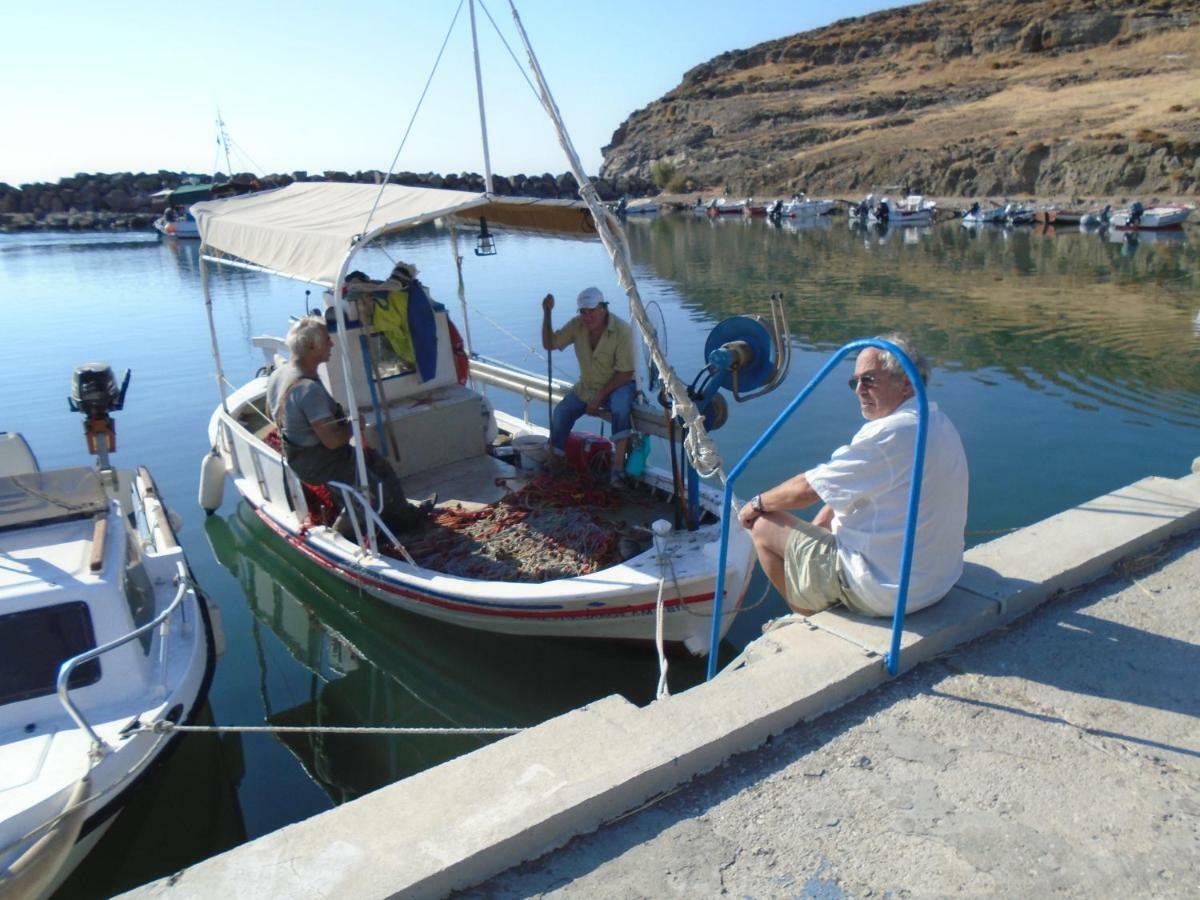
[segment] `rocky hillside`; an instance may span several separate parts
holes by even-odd
[[[671,190],[705,190],[744,194],[789,193],[794,190],[849,194],[896,185],[943,196],[1051,195],[1066,196],[1195,196],[1200,194],[1200,0],[937,0],[853,19],[722,55],[687,72],[679,87],[629,117],[605,148],[602,175],[611,180],[650,176],[653,163],[675,174]]]

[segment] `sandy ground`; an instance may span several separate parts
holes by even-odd
[[[1200,895],[1200,604],[1200,532],[1192,532],[1099,582],[1059,598],[1013,626],[914,670],[883,689],[738,757],[614,823],[463,893],[473,897],[685,897],[804,898],[989,896],[1194,897]]]

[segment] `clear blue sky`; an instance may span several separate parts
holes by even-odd
[[[208,173],[226,166],[217,156],[215,118],[218,105],[237,148],[232,168],[262,174],[271,172],[388,169],[450,24],[458,0],[344,0],[341,4],[260,0],[157,3],[36,0],[4,4],[4,50],[0,57],[0,182],[55,181],[76,172],[181,170]],[[686,70],[718,54],[899,4],[898,0],[847,0],[834,4],[792,0],[518,0],[518,9],[586,169],[593,174],[601,162],[600,149],[629,114],[677,85]],[[466,3],[396,169],[440,172],[483,171]],[[566,171],[565,161],[542,112],[482,10],[477,5],[493,171],[504,174]],[[520,54],[507,0],[484,0],[514,50]]]

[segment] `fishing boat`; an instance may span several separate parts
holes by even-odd
[[[723,390],[744,401],[777,387],[787,369],[790,338],[776,297],[771,320],[739,315],[719,324],[709,336],[699,373],[689,388],[662,354],[639,295],[622,226],[603,206],[574,152],[514,9],[514,22],[528,53],[535,83],[580,187],[580,201],[499,196],[492,191],[485,137],[485,191],[469,192],[380,184],[296,183],[276,191],[195,205],[203,266],[237,265],[320,287],[335,347],[327,370],[328,390],[351,414],[361,484],[366,482],[364,440],[392,461],[410,498],[438,494],[432,526],[399,535],[388,530],[359,486],[335,485],[354,524],[353,535],[341,535],[284,461],[265,399],[268,375],[260,373],[222,397],[208,427],[212,450],[202,465],[200,503],[210,513],[220,505],[226,477],[256,514],[298,553],[385,603],[460,626],[501,633],[560,638],[657,641],[703,655],[714,631],[724,635],[741,603],[755,562],[749,538],[738,528],[731,543],[722,618],[712,623],[723,495],[701,479],[720,472],[719,455],[708,431],[726,418]],[[649,381],[662,382],[666,404],[636,406],[633,427],[646,439],[664,440],[673,470],[628,467],[624,486],[588,488],[587,473],[610,450],[582,432],[566,448],[578,472],[564,479],[541,472],[549,431],[529,419],[529,404],[559,401],[570,385],[474,354],[463,300],[463,345],[439,296],[467,293],[458,230],[479,226],[474,263],[483,268],[494,253],[497,228],[600,238],[629,297],[629,316],[652,362],[638,377],[644,397],[655,397]],[[379,302],[404,287],[387,279],[347,280],[356,269],[371,276],[371,248],[389,236],[438,221],[444,223],[457,265],[458,284],[407,286],[410,313],[418,290],[428,300],[424,327],[410,331],[413,360],[401,359],[380,330]],[[523,417],[494,410],[483,389],[510,391],[525,404]],[[268,368],[279,361],[282,341],[264,340]],[[202,279],[215,343],[208,278]],[[219,385],[230,384],[215,353]],[[498,544],[525,539],[516,550]]]
[[[147,468],[113,470],[107,454],[115,448],[115,429],[109,413],[122,407],[128,375],[119,389],[110,369],[102,364],[77,368],[70,403],[86,417],[85,433],[98,466],[42,470],[27,443],[16,433],[0,436],[0,744],[0,896],[43,897],[52,893],[104,834],[152,767],[163,760],[179,735],[154,731],[156,723],[192,723],[206,697],[216,659],[214,624],[204,597],[196,588],[164,503]]]
[[[1113,228],[1120,230],[1157,230],[1180,229],[1192,211],[1191,207],[1176,204],[1153,206],[1145,209],[1141,203],[1134,202],[1130,207],[1111,213],[1110,223]]]

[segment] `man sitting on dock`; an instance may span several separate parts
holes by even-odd
[[[892,616],[897,599],[918,420],[915,391],[900,363],[891,353],[871,347],[859,353],[850,383],[867,423],[826,462],[756,495],[739,513],[740,522],[749,529],[763,570],[793,611],[807,615],[839,604],[866,616]],[[947,416],[930,401],[922,484],[906,610],[911,612],[933,604],[949,592],[962,574],[969,473],[959,433]],[[913,363],[924,383],[928,381],[929,365],[904,336],[893,334],[880,337],[901,349]],[[787,512],[819,502],[825,503],[810,524]]]
[[[267,390],[268,410],[279,430],[285,459],[302,481],[309,484],[322,485],[335,481],[353,485],[357,482],[357,464],[351,441],[353,434],[352,424],[318,378],[318,366],[329,361],[333,342],[323,317],[313,315],[301,318],[292,324],[285,339],[292,358],[269,375]],[[395,532],[409,529],[422,522],[434,505],[428,500],[418,508],[408,503],[398,477],[386,459],[368,448],[365,455],[372,499],[378,495],[381,485],[383,498],[382,518]],[[334,526],[343,536],[350,537],[353,533],[339,489],[330,492],[341,514]]]
[[[575,422],[585,413],[595,416],[605,404],[611,412],[612,438],[614,442],[613,474],[615,479],[623,471],[626,451],[632,430],[632,408],[636,393],[634,370],[632,330],[628,324],[608,311],[608,304],[599,288],[589,286],[579,293],[577,299],[578,314],[559,330],[553,330],[551,315],[555,300],[552,294],[547,294],[543,301],[542,343],[545,350],[563,350],[574,344],[581,378],[553,410],[550,442],[556,457],[564,457],[569,436]]]

